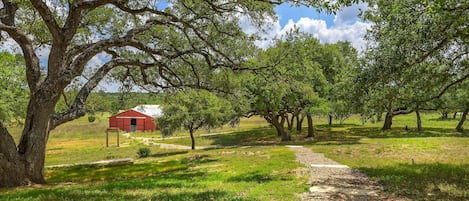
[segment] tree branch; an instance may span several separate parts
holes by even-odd
[[[59,41],[61,40],[63,36],[60,28],[53,14],[50,10],[46,4],[46,3],[41,0],[32,0],[30,1],[35,8],[37,10],[44,21],[50,32],[55,42]]]
[[[28,85],[32,93],[36,91],[40,84],[41,74],[40,70],[39,59],[36,54],[33,45],[33,41],[28,38],[27,34],[22,31],[16,27],[4,24],[5,23],[0,23],[0,31],[6,31],[10,37],[14,39],[17,44],[21,47],[25,61],[26,66],[26,70]]]
[[[85,115],[86,110],[85,109],[85,104],[86,100],[92,91],[99,83],[110,71],[116,67],[121,66],[127,66],[148,67],[154,64],[148,64],[135,60],[117,58],[110,61],[105,64],[100,68],[97,71],[80,90],[76,96],[74,101],[70,108],[66,111],[60,114],[53,116],[51,126],[51,130],[59,125],[78,118]]]

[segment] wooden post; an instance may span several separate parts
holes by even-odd
[[[120,147],[119,131],[119,128],[109,127],[111,128],[107,128],[106,131],[106,147],[109,147],[109,132],[112,131],[116,132],[117,136],[117,147]]]
[[[109,142],[109,136],[108,135],[109,129],[107,129],[106,132],[106,147],[110,147],[109,146],[108,140]]]
[[[117,130],[117,147],[119,147],[119,130]]]

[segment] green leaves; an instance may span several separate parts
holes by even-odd
[[[224,125],[234,118],[234,112],[230,102],[217,96],[210,92],[202,90],[186,89],[186,90],[174,93],[168,94],[165,99],[165,103],[163,105],[163,117],[157,119],[156,122],[162,129],[163,135],[170,135],[175,131],[181,128],[192,131],[195,131],[201,128],[209,129],[218,127]]]
[[[9,123],[13,122],[17,123],[21,123],[24,116],[28,98],[28,92],[24,74],[24,63],[20,55],[14,55],[7,52],[0,52],[0,117],[0,121]]]

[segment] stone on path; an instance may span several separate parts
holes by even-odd
[[[377,196],[379,195],[375,192],[377,191],[362,189],[346,188],[334,187],[336,186],[317,185],[319,186],[314,186],[309,189],[311,193],[342,193],[351,195],[364,196]]]
[[[349,167],[332,160],[319,153],[314,153],[311,149],[300,146],[286,146],[290,149],[294,151],[298,161],[308,167],[311,172],[311,178],[310,180],[311,186],[308,192],[302,195],[300,200],[348,200],[356,201],[369,200],[408,200],[391,196],[384,192],[382,187],[376,182],[371,180],[364,174],[357,170],[349,168]]]

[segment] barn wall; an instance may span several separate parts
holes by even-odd
[[[145,121],[145,130],[147,130],[151,131],[156,130],[156,125],[155,127],[154,119],[152,118],[146,118]]]
[[[137,120],[137,130],[140,131],[151,131],[156,130],[156,126],[155,126],[153,118],[150,117],[136,111],[132,110],[128,110],[128,111],[123,112],[109,118],[109,127],[116,127],[124,131],[130,132],[131,128],[131,118],[136,118]]]

